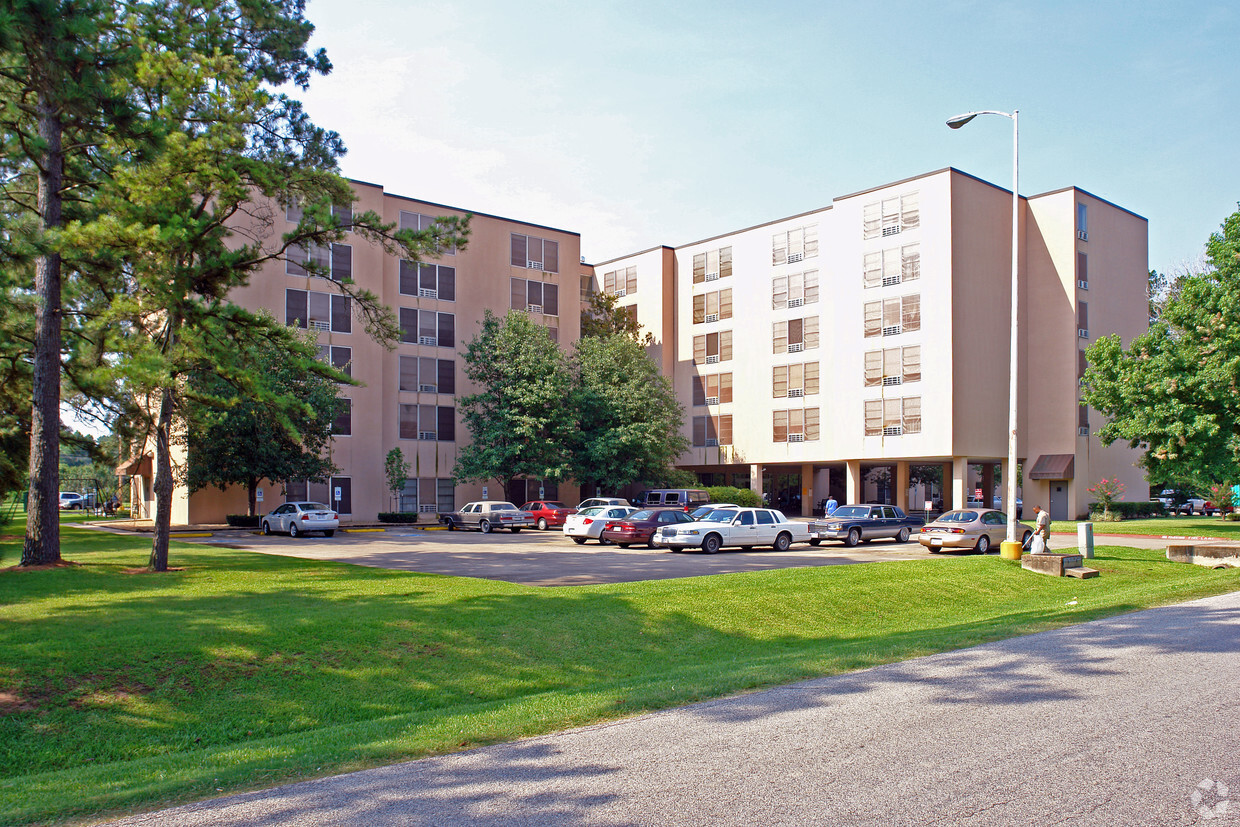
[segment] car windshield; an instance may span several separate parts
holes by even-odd
[[[579,511],[577,515],[584,516],[594,516],[603,511],[603,507],[599,506],[594,506],[585,508]]]
[[[978,513],[971,511],[952,511],[940,517],[936,522],[953,523],[966,523],[974,521],[978,518]]]
[[[712,522],[729,522],[738,515],[738,511],[730,509],[715,509],[700,519],[703,521]]]
[[[657,512],[651,509],[646,509],[630,513],[626,519],[632,521],[649,520],[654,518]]]
[[[324,511],[329,510],[326,504],[314,502],[306,502],[299,504],[301,509],[308,511],[320,510]]]
[[[831,518],[836,519],[865,518],[869,516],[870,510],[868,506],[844,506],[836,509]]]

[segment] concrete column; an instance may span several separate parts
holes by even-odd
[[[908,461],[898,461],[895,467],[895,505],[903,510],[907,513],[909,509],[908,497],[909,481],[910,473]]]
[[[861,475],[861,460],[850,460],[846,462],[846,503],[858,503],[862,502],[861,491],[862,486]]]
[[[750,483],[749,487],[761,498],[763,491],[763,470],[764,466],[760,464],[752,464],[750,467]]]
[[[993,507],[993,499],[995,483],[995,464],[988,462],[982,465],[982,478],[981,487],[983,492],[982,501],[983,507],[988,508]]]
[[[968,479],[968,457],[957,457],[952,459],[952,503],[951,508],[963,508],[967,505],[968,495],[967,487]]]
[[[801,517],[813,517],[813,509],[816,499],[816,493],[814,483],[814,464],[803,464],[801,468]]]

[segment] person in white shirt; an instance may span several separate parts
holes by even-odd
[[[1034,535],[1041,538],[1044,544],[1044,548],[1040,551],[1043,553],[1050,551],[1049,545],[1050,533],[1049,529],[1051,520],[1048,512],[1035,505],[1033,510],[1037,516]]]

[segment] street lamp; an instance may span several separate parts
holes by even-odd
[[[1011,295],[1008,465],[1006,484],[1007,536],[1001,547],[1001,556],[1015,558],[1020,557],[1020,545],[1016,538],[1016,507],[1017,423],[1018,329],[1019,294],[1018,290],[1019,214],[1019,153],[1018,109],[1010,113],[994,110],[983,110],[959,115],[948,120],[947,125],[953,129],[959,129],[979,115],[998,115],[1009,118],[1013,124],[1012,240],[1011,261]]]

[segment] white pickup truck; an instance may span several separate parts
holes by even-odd
[[[652,537],[652,546],[679,550],[690,548],[700,548],[708,553],[717,553],[723,546],[749,548],[756,546],[770,546],[780,551],[786,551],[793,542],[809,542],[809,529],[805,523],[789,521],[780,511],[761,508],[730,508],[710,511],[697,522],[660,526]]]

